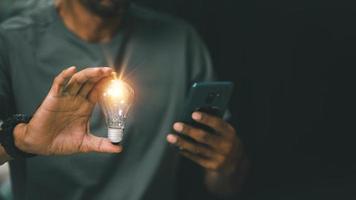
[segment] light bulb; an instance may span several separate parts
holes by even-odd
[[[126,117],[129,110],[133,101],[134,96],[134,92],[132,88],[126,83],[119,79],[116,78],[112,79],[104,90],[101,95],[100,102],[99,102],[104,113],[108,130],[108,137],[111,142],[116,144],[120,143],[122,139],[124,134],[125,124]]]

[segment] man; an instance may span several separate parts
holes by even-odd
[[[1,25],[1,64],[0,95],[9,106],[12,102],[15,109],[6,111],[5,116],[14,113],[34,113],[47,91],[52,78],[65,66],[76,65],[79,71],[89,66],[103,66],[109,63],[106,58],[114,57],[114,63],[122,64],[120,73],[135,88],[136,100],[130,113],[128,125],[123,143],[124,151],[120,154],[100,154],[96,153],[58,157],[40,156],[24,160],[15,160],[10,163],[13,181],[15,199],[174,199],[177,161],[178,157],[165,140],[181,149],[179,153],[200,165],[205,177],[201,183],[210,193],[222,196],[231,196],[238,190],[241,180],[240,169],[244,163],[242,148],[233,127],[223,120],[204,113],[193,113],[192,117],[195,121],[210,126],[217,134],[213,134],[179,122],[174,123],[179,112],[182,108],[185,96],[191,83],[197,81],[210,80],[213,76],[209,57],[205,47],[193,29],[188,25],[176,19],[130,4],[125,0],[62,0],[43,8],[38,9],[26,16],[10,19]],[[60,123],[73,123],[69,132],[79,126],[81,139],[88,135],[84,126],[88,120],[88,114],[93,111],[89,129],[98,136],[89,136],[103,142],[105,147],[98,146],[90,151],[119,152],[120,148],[114,147],[97,137],[106,137],[106,128],[99,110],[91,106],[85,110],[85,118],[75,125],[75,117],[68,118],[51,113],[44,115],[38,114],[46,103],[47,98],[29,123],[16,126],[14,134],[15,140],[22,141],[28,127],[38,126],[33,132],[39,136],[44,135],[43,130],[56,130]],[[44,155],[53,154],[46,146],[42,146],[37,140],[27,139],[25,143],[14,143],[24,152]],[[85,87],[81,85],[86,82],[75,77],[73,81],[69,81],[69,90],[64,97],[79,98],[81,92]],[[173,134],[168,134],[172,129],[193,138],[196,143]],[[70,148],[65,150],[65,154],[84,151]],[[91,101],[90,95],[85,92],[86,101],[95,102],[95,94]],[[79,142],[78,138],[74,136],[73,141]],[[50,124],[48,120],[58,122]]]

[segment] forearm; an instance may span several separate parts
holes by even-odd
[[[225,174],[214,171],[209,171],[207,170],[205,174],[205,184],[209,192],[219,197],[231,197],[237,195],[241,190],[246,177],[247,177],[249,167],[249,163],[248,159],[244,158],[238,164],[235,169],[232,170],[231,173],[227,173]]]

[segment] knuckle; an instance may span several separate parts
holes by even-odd
[[[92,78],[93,77],[95,77],[96,73],[96,71],[92,72],[94,73],[84,73],[81,78],[84,80],[88,80]]]
[[[206,132],[202,130],[198,130],[197,132],[196,130],[196,136],[198,140],[205,141],[208,139],[208,136]]]
[[[75,80],[75,81],[77,84],[81,84],[85,83],[87,78],[85,77],[87,76],[80,76],[78,75]]]
[[[62,82],[63,78],[62,79],[61,75],[56,76],[53,80],[53,84],[60,84]]]
[[[178,146],[183,147],[184,146],[184,142],[178,137],[177,136],[177,140],[175,144]]]
[[[95,75],[101,75],[103,73],[103,69],[99,68],[96,68],[95,71]]]
[[[191,128],[190,127],[186,125],[182,125],[183,127],[182,131],[184,134],[191,135]]]

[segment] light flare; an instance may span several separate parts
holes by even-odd
[[[113,80],[111,80],[111,82],[108,87],[105,93],[104,94],[105,96],[109,96],[116,99],[118,98],[120,99],[125,98],[125,93],[123,84],[121,80],[115,79]]]
[[[132,88],[126,83],[122,80],[114,77],[108,84],[104,90],[101,97],[100,101],[101,107],[105,115],[108,129],[108,137],[113,143],[117,143],[121,142],[124,133],[126,117],[134,98],[134,92]]]

